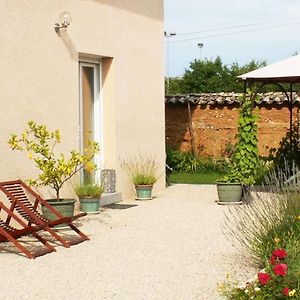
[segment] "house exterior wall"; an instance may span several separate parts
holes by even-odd
[[[101,148],[104,153],[103,168],[114,168],[117,172],[117,190],[123,192],[124,198],[132,196],[133,190],[128,183],[128,178],[121,166],[120,160],[138,153],[148,153],[156,156],[161,176],[155,187],[155,193],[165,187],[164,173],[165,159],[163,54],[163,0],[111,0],[54,0],[48,1],[32,0],[24,1],[0,1],[0,41],[1,47],[0,70],[0,97],[1,105],[0,116],[1,124],[0,147],[1,158],[0,171],[0,181],[18,178],[27,179],[37,174],[32,161],[27,160],[27,155],[18,153],[9,149],[7,141],[11,133],[19,133],[24,129],[28,120],[33,120],[46,125],[51,129],[60,129],[63,140],[58,149],[63,152],[79,148],[79,87],[78,62],[80,56],[102,58],[103,144]],[[62,11],[68,11],[73,19],[68,29],[57,34],[54,29],[54,24]],[[71,189],[66,189],[65,195],[72,193]]]
[[[237,131],[237,125],[239,113],[239,107],[237,103],[230,105],[190,105],[191,109],[192,130],[196,152],[200,155],[216,157],[228,156],[228,151],[236,142],[235,136]],[[289,128],[289,110],[286,103],[281,105],[275,104],[270,104],[260,105],[257,110],[259,117],[258,128],[259,155],[268,156],[270,148],[277,148],[282,138],[286,135]],[[166,145],[174,149],[185,151],[191,151],[192,147],[190,124],[187,104],[172,104],[168,103],[166,106]],[[299,121],[299,104],[293,108],[293,121]]]

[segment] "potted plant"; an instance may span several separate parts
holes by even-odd
[[[131,181],[135,187],[136,193],[136,200],[152,200],[152,192],[153,186],[158,179],[157,172],[156,160],[152,156],[147,157],[139,155],[139,157],[135,157],[125,160],[122,164],[127,170]]]
[[[28,127],[20,135],[12,134],[8,142],[9,146],[13,150],[27,151],[30,159],[34,161],[35,165],[40,171],[40,172],[37,178],[29,180],[29,184],[35,186],[48,186],[55,190],[56,198],[47,200],[50,204],[55,206],[64,216],[72,216],[74,213],[74,204],[76,200],[72,199],[63,199],[60,197],[60,193],[62,186],[84,167],[86,170],[90,171],[94,170],[95,166],[93,162],[94,155],[99,151],[99,145],[95,142],[89,142],[89,149],[85,149],[85,154],[81,154],[75,150],[71,151],[67,159],[63,153],[54,153],[55,146],[61,142],[60,132],[56,130],[52,132],[47,129],[45,125],[39,125],[34,121],[30,121],[27,123]],[[43,213],[50,220],[56,217],[51,215],[49,211],[42,207]]]
[[[258,117],[254,112],[254,104],[257,100],[257,95],[253,90],[248,89],[246,94],[241,99],[241,105],[238,122],[237,143],[234,152],[232,156],[228,174],[219,180],[217,187],[219,198],[219,204],[228,203],[240,203],[242,195],[242,185],[250,186],[254,184],[256,178],[259,165],[258,148],[258,141],[257,136],[258,128],[257,123]]]
[[[80,210],[89,214],[96,214],[100,212],[99,210],[101,194],[103,193],[103,187],[99,184],[88,183],[84,183],[75,187],[75,192],[78,197],[79,197],[80,205]]]
[[[232,167],[231,171],[225,176],[218,180],[217,185],[217,191],[219,199],[218,204],[240,204],[241,202],[242,195],[242,191],[241,174],[236,170]]]

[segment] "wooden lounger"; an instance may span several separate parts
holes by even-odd
[[[45,239],[40,236],[37,232],[44,229],[45,225],[36,225],[28,226],[25,222],[9,209],[0,201],[0,211],[6,213],[6,220],[0,219],[0,242],[11,242],[22,252],[29,258],[32,259],[37,257],[51,252],[56,251],[54,247],[48,243]],[[33,252],[23,246],[18,240],[18,238],[29,235],[33,236],[45,246],[40,250]],[[19,224],[19,228],[14,227],[11,223],[14,221]]]
[[[65,247],[70,247],[70,245],[74,245],[90,239],[86,235],[79,230],[73,223],[74,220],[86,215],[86,213],[82,213],[71,217],[65,217],[55,208],[51,205],[21,180],[0,182],[0,189],[7,197],[11,203],[11,209],[12,213],[15,209],[26,221],[28,226],[34,225],[43,226],[43,229],[47,231]],[[66,224],[71,229],[77,233],[77,235],[67,240],[55,231],[53,227],[60,224]],[[37,208],[43,205],[58,218],[54,220],[49,220],[41,215]]]

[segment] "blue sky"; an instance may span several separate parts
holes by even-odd
[[[218,55],[222,58],[223,62],[229,65],[234,62],[241,64],[249,63],[252,59],[259,60],[264,60],[269,64],[291,56],[296,52],[300,53],[300,0],[294,0],[181,0],[165,0],[165,32],[176,32],[177,36],[169,38],[169,52],[166,46],[166,75],[173,76],[181,76],[188,67],[190,62],[196,59],[203,58],[214,59]],[[203,48],[199,50],[198,43],[203,43]],[[184,34],[191,32],[200,32],[196,34]],[[194,39],[188,41],[176,42],[187,39]],[[169,68],[167,65],[169,59]]]

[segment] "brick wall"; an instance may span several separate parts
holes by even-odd
[[[239,111],[239,105],[236,103],[232,104],[202,105],[194,104],[190,104],[193,135],[196,152],[201,155],[219,157],[226,156],[226,149],[235,143],[235,136],[237,128],[237,123]],[[289,128],[289,111],[287,103],[279,104],[274,103],[272,104],[261,104],[258,108],[260,119],[258,123],[259,127],[258,135],[259,147],[259,154],[266,156],[269,152],[269,148],[273,147],[277,148],[281,139],[286,135]],[[186,151],[191,150],[192,144],[188,108],[187,103],[166,103],[166,145],[175,149]],[[293,121],[299,120],[299,103],[297,103],[293,110]]]

